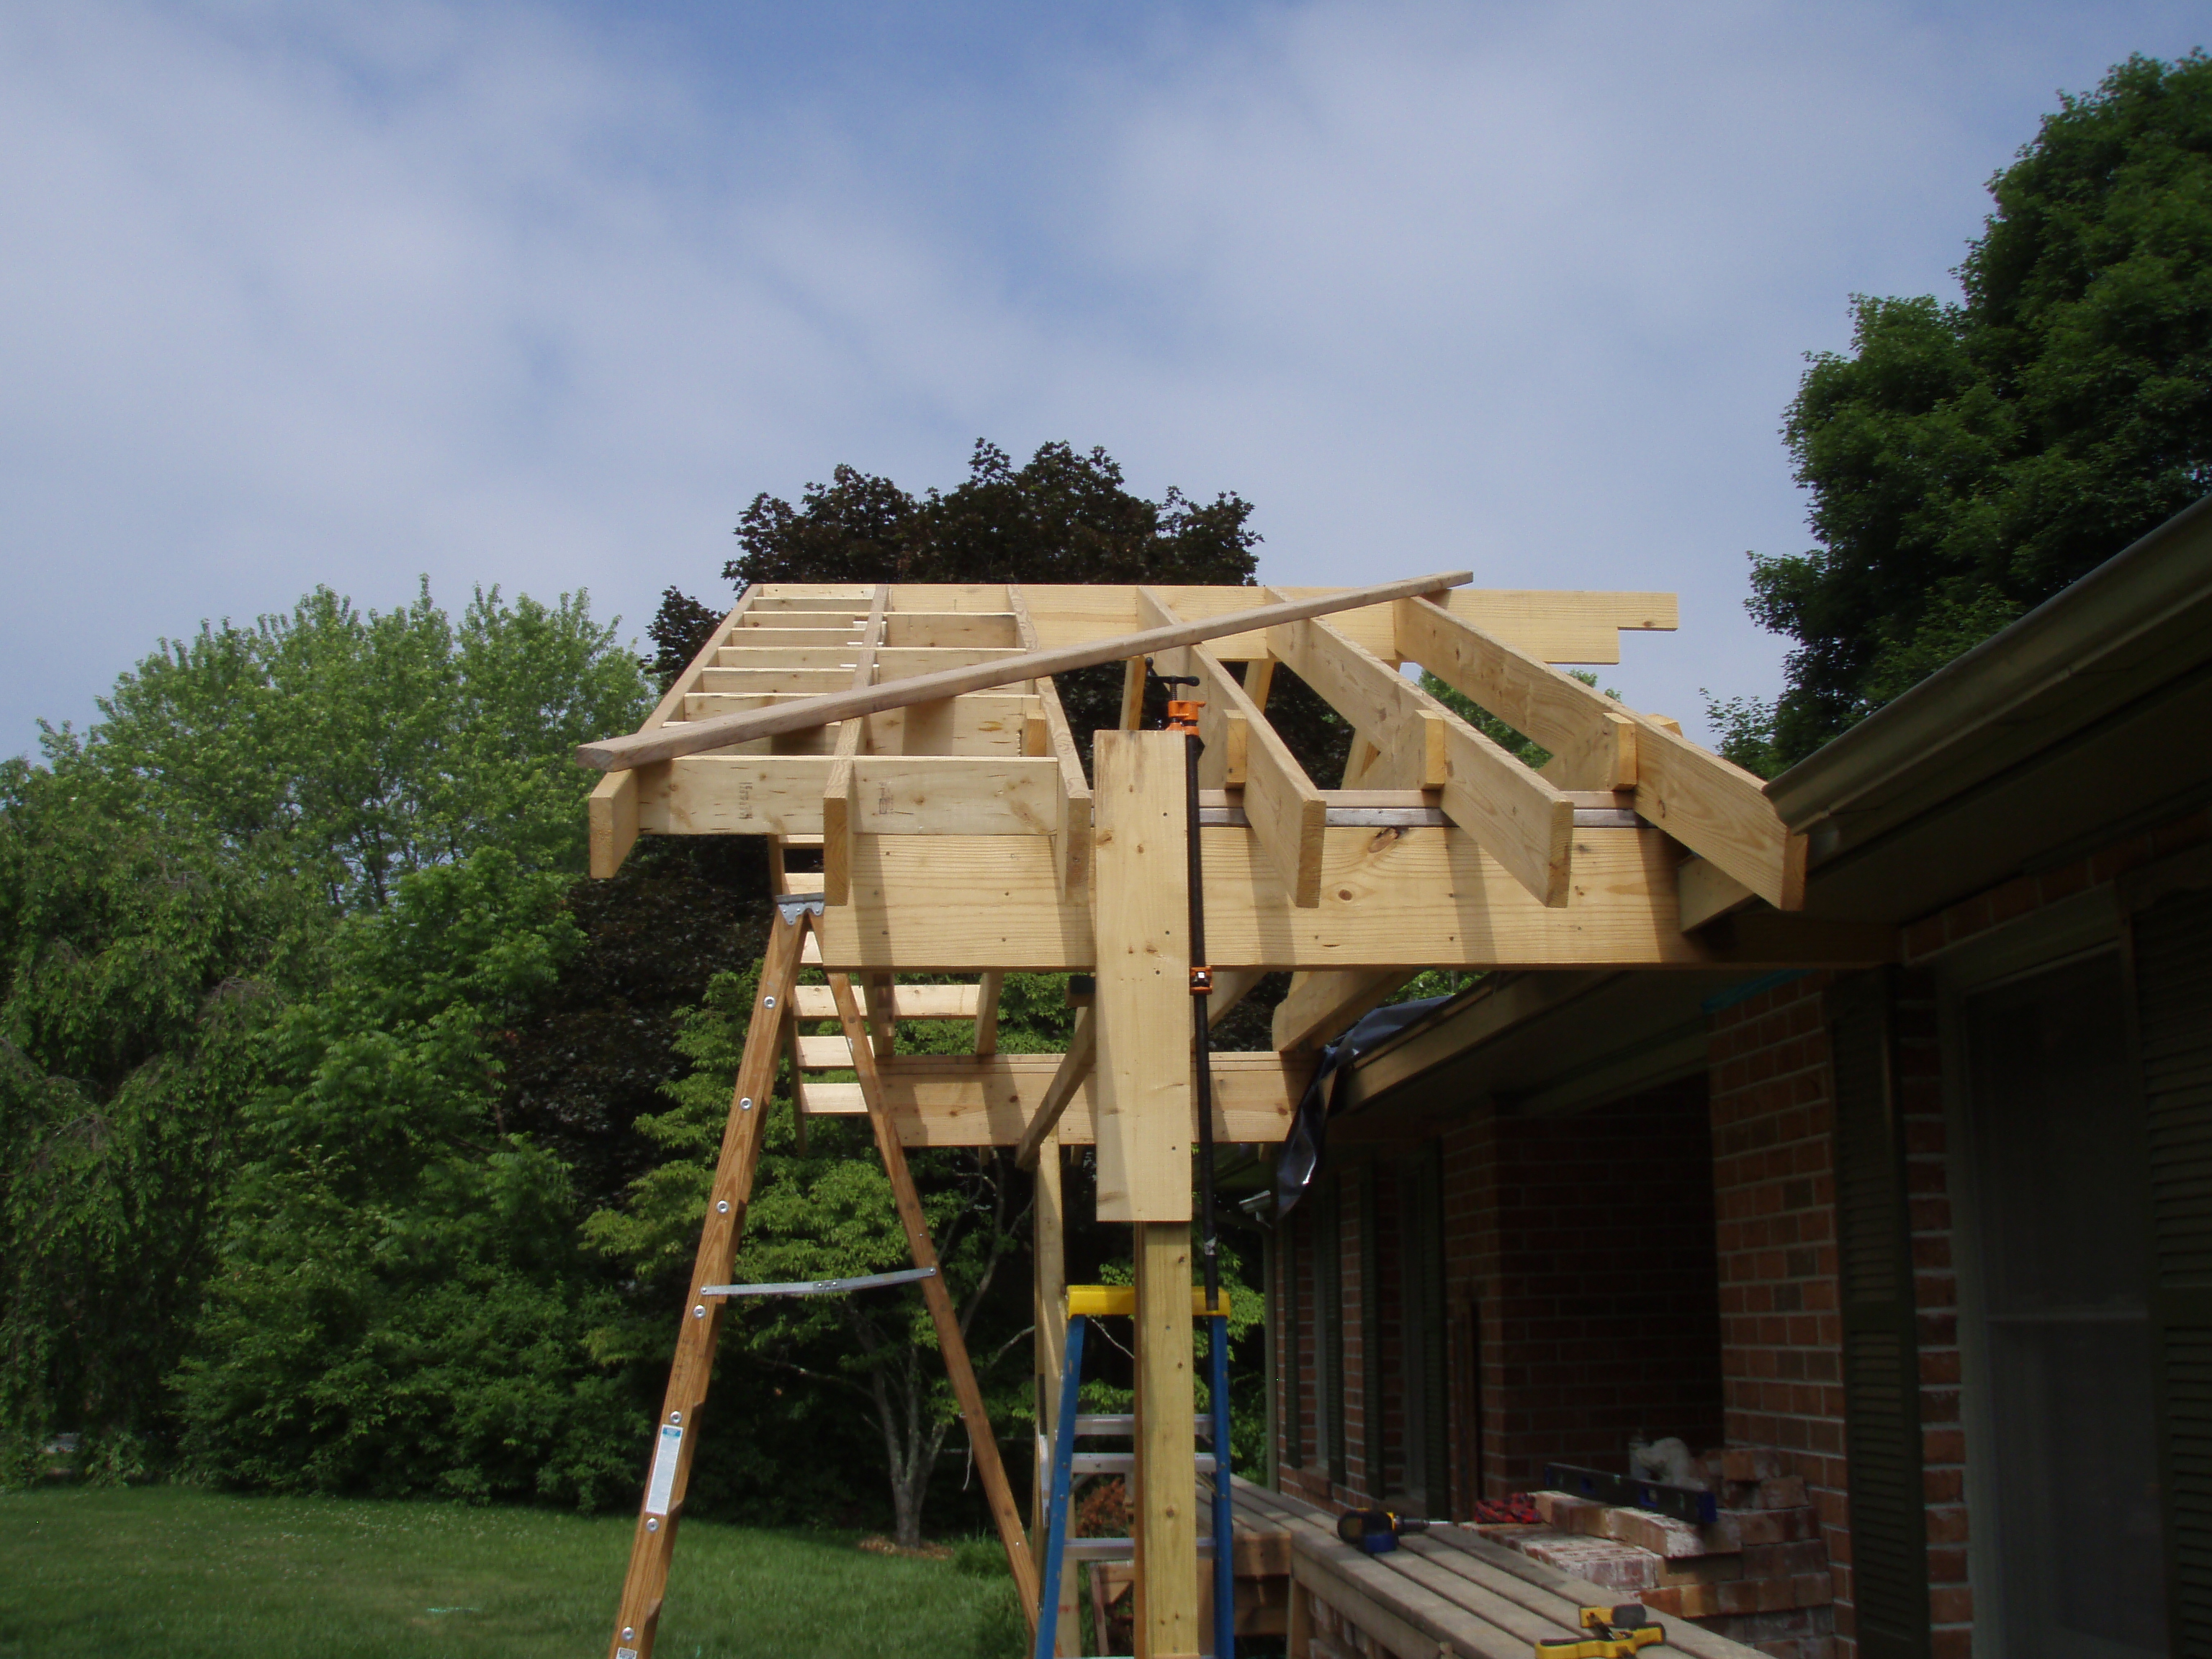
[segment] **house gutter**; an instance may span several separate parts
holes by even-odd
[[[1766,785],[1765,792],[1787,824],[1797,831],[1841,811],[1909,771],[1920,772],[1943,752],[1955,752],[2003,725],[2009,712],[2066,683],[2095,672],[2099,659],[2173,621],[2178,613],[2203,604],[2212,577],[2212,495],[2184,510],[2012,624],[1931,675]]]

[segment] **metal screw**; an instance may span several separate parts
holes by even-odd
[[[751,1110],[753,1103],[750,1097],[741,1097],[739,1103],[742,1110]]]
[[[672,1425],[680,1425],[683,1419],[683,1413],[679,1409],[669,1413],[669,1421]]]
[[[647,1522],[647,1528],[649,1533],[657,1533],[659,1528],[659,1522],[658,1518],[648,1517]]]
[[[693,1318],[702,1318],[706,1311],[703,1304],[695,1305],[693,1311]]]
[[[774,995],[769,995],[763,998],[763,1007],[772,1009],[775,1006],[776,1000]]]
[[[727,1200],[718,1201],[716,1207],[718,1213],[726,1214],[731,1207]]]
[[[624,1642],[634,1640],[635,1637],[635,1627],[624,1626],[621,1633],[622,1638]]]

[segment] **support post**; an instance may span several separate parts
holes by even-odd
[[[1136,1325],[1134,1518],[1137,1659],[1181,1659],[1200,1652],[1197,1564],[1196,1477],[1194,1469],[1191,1229],[1187,1222],[1139,1222],[1134,1230]]]

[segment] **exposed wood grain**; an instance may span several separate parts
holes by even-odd
[[[942,1274],[933,1274],[920,1282],[969,1437],[974,1462],[1021,1601],[1034,1632],[1038,1601],[1038,1577],[987,1409],[969,1357],[959,1317]],[[835,974],[829,978],[847,1039],[852,1047],[871,1124],[915,1267],[934,1268],[939,1264],[920,1199],[908,1170],[902,1142],[884,1103],[868,1030],[848,978]]]
[[[1158,1656],[1196,1655],[1200,1648],[1197,1560],[1197,1505],[1192,1462],[1194,1413],[1191,1228],[1186,1220],[1139,1222],[1134,1229],[1135,1474],[1132,1500],[1137,1590],[1138,1652]]]
[[[1452,572],[1334,592],[1325,595],[1078,646],[1003,656],[945,671],[915,674],[900,680],[742,714],[606,739],[578,747],[579,763],[600,770],[615,770],[710,749],[731,742],[859,716],[891,707],[1002,685],[1142,654],[1238,631],[1425,592],[1438,592],[1471,580],[1470,573]]]
[[[1271,1034],[1278,1052],[1317,1048],[1335,1038],[1366,1012],[1377,1006],[1413,977],[1413,969],[1322,970],[1294,974],[1289,993],[1274,1012]]]
[[[1054,681],[1048,676],[1036,682],[1051,754],[1059,765],[1061,800],[1058,828],[1054,832],[1054,862],[1065,895],[1086,892],[1090,877],[1092,842],[1093,795],[1081,762],[1080,752]],[[1006,591],[1021,645],[1029,651],[1042,649],[1041,640],[1020,586],[1010,584]]]
[[[1066,1108],[1091,1079],[1097,1056],[1096,1007],[1079,1009],[1068,1048],[1062,1055],[1030,1122],[1024,1130],[1018,1143],[1017,1164],[1026,1170],[1035,1165],[1047,1145],[1059,1146],[1056,1132]]]
[[[1188,1220],[1190,1214],[1189,1012],[1183,737],[1175,732],[1098,733],[1095,746],[1097,832],[1095,837],[1098,1108],[1097,1217],[1103,1221]]]

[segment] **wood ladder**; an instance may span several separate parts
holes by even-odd
[[[805,942],[823,906],[821,894],[779,896],[687,1297],[612,1638],[609,1659],[651,1659],[725,1301],[706,1292],[729,1279],[764,1139],[769,1097],[787,1022],[795,1018],[794,995]],[[932,1272],[921,1284],[1018,1596],[1035,1629],[1039,1589],[1036,1569],[977,1384],[950,1290],[940,1273]],[[935,1269],[939,1261],[896,1127],[883,1099],[873,1042],[848,975],[827,975],[840,1022],[851,1048],[867,1113],[916,1268]]]

